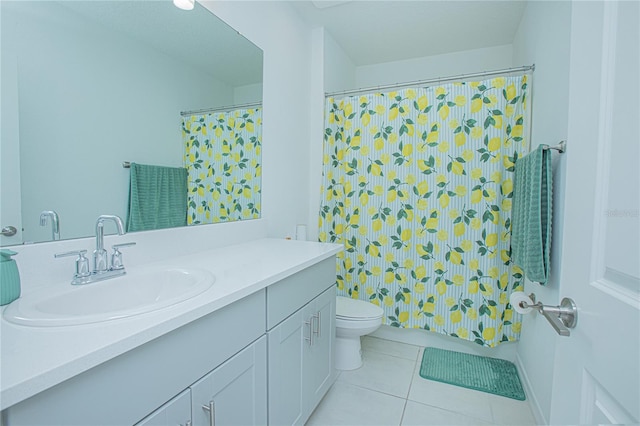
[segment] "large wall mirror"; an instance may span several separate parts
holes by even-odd
[[[53,1],[1,2],[2,81],[1,164],[1,227],[14,226],[18,232],[13,237],[1,236],[2,246],[53,240],[50,219],[41,225],[41,212],[56,211],[60,219],[60,239],[87,237],[94,234],[96,218],[102,214],[115,214],[126,218],[130,170],[123,167],[124,162],[184,168],[191,154],[185,147],[185,122],[180,112],[209,110],[230,111],[235,108],[259,105],[262,99],[262,51],[199,4],[191,11],[179,10],[168,0],[158,1],[138,0],[134,1]],[[214,132],[229,131],[242,116],[219,130],[211,127]],[[254,142],[252,163],[259,163],[259,150]],[[223,162],[230,153],[226,152],[210,154]],[[236,193],[228,191],[224,196],[231,205]],[[259,180],[251,189],[259,191]]]

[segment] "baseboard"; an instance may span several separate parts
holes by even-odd
[[[533,390],[531,383],[527,374],[519,354],[516,353],[515,359],[515,363],[522,382],[529,405],[537,425],[545,425],[549,424],[547,420],[544,416],[541,409],[540,405]]]

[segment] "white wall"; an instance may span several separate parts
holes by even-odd
[[[513,66],[511,45],[498,46],[444,54],[399,61],[382,63],[356,67],[356,88],[362,88],[415,81],[434,78],[452,76],[498,69],[509,68]],[[516,64],[519,65],[529,65],[528,63]]]
[[[326,58],[328,35],[323,27],[312,29],[312,46],[310,92],[311,107],[309,111],[310,117],[310,144],[309,157],[308,208],[306,224],[307,224],[306,240],[318,241],[318,220],[320,201],[320,188],[322,180],[322,158],[324,127],[324,111],[325,107],[324,96],[324,89],[327,76]]]
[[[263,138],[262,217],[268,221],[269,235],[275,237],[293,236],[296,223],[306,223],[308,216],[309,161],[310,137],[310,104],[311,32],[287,2],[273,2],[247,1],[235,2],[201,1],[202,4],[264,51],[263,77]]]
[[[541,143],[553,145],[567,138],[570,34],[571,22],[571,2],[556,1],[552,2],[529,2],[527,6],[513,44],[513,64],[535,64],[532,87],[532,149]],[[557,334],[542,316],[532,314],[524,317],[521,337],[518,346],[519,362],[532,393],[533,405],[539,422],[548,423],[551,407],[554,357]],[[546,287],[527,281],[524,288],[527,293],[534,292],[539,300],[545,304],[559,305],[562,287],[559,281],[561,266],[560,261],[563,247],[561,239],[563,229],[566,156],[553,152],[554,183],[553,206],[551,275]],[[579,141],[569,141],[568,150],[578,149]]]
[[[312,60],[311,67],[312,71],[311,90],[312,109],[310,111],[311,148],[310,152],[308,200],[309,207],[307,223],[308,227],[307,234],[308,240],[314,241],[318,240],[318,222],[320,203],[320,189],[322,182],[322,157],[324,130],[325,92],[349,89],[355,87],[355,66],[343,50],[323,27],[313,29],[312,46]]]
[[[340,46],[327,31],[323,31],[324,39],[324,68],[324,92],[332,92],[352,89],[358,86],[356,82],[356,67]]]

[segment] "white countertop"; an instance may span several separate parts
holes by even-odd
[[[34,327],[15,325],[2,319],[0,323],[0,410],[9,407],[85,371],[234,302],[341,251],[342,245],[274,239],[261,239],[255,241],[214,249],[172,259],[138,266],[150,267],[156,265],[164,267],[198,268],[210,271],[216,278],[214,285],[199,296],[164,309],[132,317],[95,324],[79,325],[63,327]]]

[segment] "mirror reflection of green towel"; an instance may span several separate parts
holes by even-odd
[[[187,208],[187,170],[182,168],[147,165],[131,163],[130,170],[130,186],[126,228],[127,232],[186,226]]]
[[[545,149],[546,145],[540,145],[536,150],[516,161],[515,170],[514,195],[512,217],[512,234],[511,239],[512,259],[514,263],[523,269],[525,277],[532,281],[545,284],[549,277],[550,248],[551,242],[552,200],[552,177],[551,154],[549,150]]]

